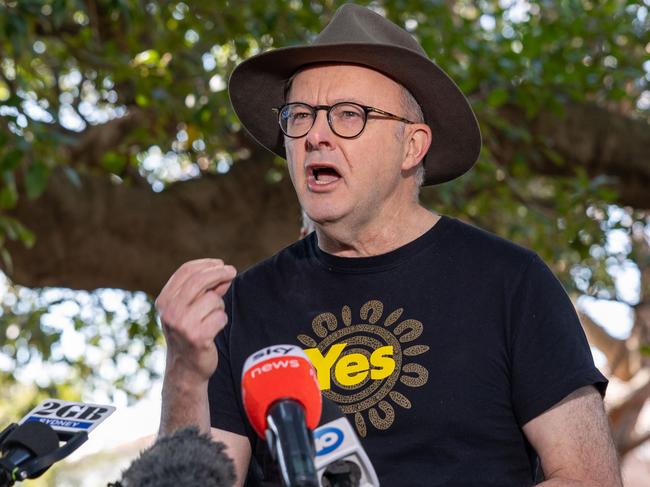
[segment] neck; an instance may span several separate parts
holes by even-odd
[[[327,253],[341,257],[365,257],[383,254],[396,249],[416,239],[425,233],[437,223],[440,217],[416,203],[413,207],[405,208],[380,218],[376,218],[371,221],[349,226],[348,222],[339,222],[328,224],[315,224],[319,247]]]

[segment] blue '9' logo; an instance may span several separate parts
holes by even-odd
[[[344,435],[343,431],[335,427],[324,427],[315,432],[315,440],[316,456],[322,456],[330,453],[340,446],[344,439]]]

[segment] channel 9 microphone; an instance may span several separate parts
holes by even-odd
[[[316,451],[315,461],[320,487],[376,487],[380,485],[375,471],[355,432],[353,427],[337,406],[326,398],[323,402],[323,416],[320,426],[314,430],[315,447]]]
[[[112,406],[108,406],[47,399],[31,411],[17,423],[12,423],[0,433],[0,487],[12,486],[15,482],[39,477],[55,462],[64,458],[86,441],[89,433],[116,409]]]
[[[201,434],[196,426],[180,429],[169,435],[160,437],[152,446],[142,452],[138,458],[123,472],[121,480],[108,484],[108,487],[231,487],[235,484],[235,473],[233,460],[225,453],[225,445],[220,442],[214,442],[208,434]]]
[[[322,405],[320,392],[315,371],[307,356],[297,345],[275,345],[261,350],[251,355],[245,362],[242,374],[242,394],[244,409],[253,428],[260,437],[266,440],[272,455],[278,463],[285,487],[319,487],[314,461],[315,454],[311,432],[319,423]]]

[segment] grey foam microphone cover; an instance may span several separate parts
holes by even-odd
[[[135,460],[123,474],[120,484],[124,487],[184,487],[193,486],[214,487],[233,487],[236,479],[233,460],[225,452],[226,446],[220,442],[214,442],[209,435],[199,433],[198,427],[187,427],[179,430],[170,435],[159,438],[153,446],[142,452],[139,458]]]

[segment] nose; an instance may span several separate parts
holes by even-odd
[[[335,135],[332,131],[327,119],[327,111],[322,109],[316,111],[316,117],[313,125],[305,138],[306,149],[310,151],[322,149],[331,149],[333,145],[333,139]]]

